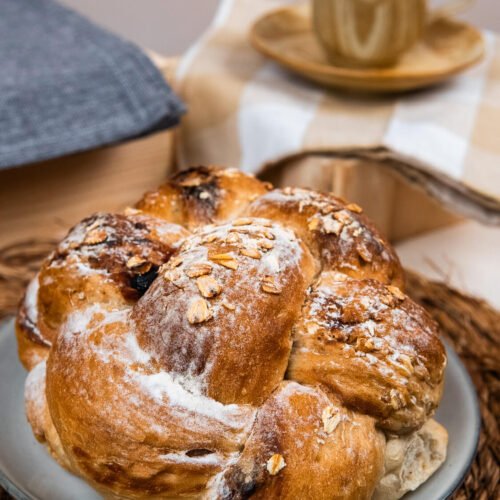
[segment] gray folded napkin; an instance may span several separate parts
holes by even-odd
[[[50,0],[0,0],[0,168],[7,168],[84,150],[138,136],[176,124],[184,110],[183,105],[167,84],[159,71],[139,48],[98,27],[79,15]]]

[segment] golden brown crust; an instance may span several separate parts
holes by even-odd
[[[437,332],[437,325],[423,309],[412,301],[396,287],[386,286],[375,280],[356,280],[334,273],[324,273],[319,283],[308,294],[301,321],[294,330],[294,345],[287,376],[304,383],[323,383],[340,396],[346,406],[375,417],[382,428],[393,432],[404,433],[417,429],[432,415],[441,398],[446,357]]]
[[[165,498],[198,493],[204,489],[207,481],[224,467],[244,443],[253,419],[253,409],[234,405],[226,406],[211,399],[193,395],[172,375],[159,369],[155,360],[138,346],[133,324],[126,309],[110,313],[92,309],[74,313],[53,346],[47,367],[47,400],[55,426],[73,470],[93,483],[96,487],[129,497],[159,495]]]
[[[47,449],[56,460],[66,469],[72,470],[58,434],[54,426],[47,403],[46,392],[46,364],[45,360],[37,364],[30,372],[25,383],[25,406],[27,419],[31,426],[36,439],[41,443],[45,445]]]
[[[20,307],[15,324],[15,328],[18,350],[18,355],[21,362],[28,371],[32,370],[38,363],[47,359],[51,344],[41,336],[40,332],[35,322],[30,317],[24,300]],[[38,279],[36,277],[34,281]]]
[[[156,357],[166,371],[199,379],[207,395],[226,404],[237,403],[261,404],[282,380],[288,361],[292,341],[291,330],[300,312],[305,291],[313,276],[312,257],[292,232],[260,219],[240,219],[231,224],[204,229],[185,241],[179,253],[163,267],[160,276],[133,310],[140,332],[140,342],[144,349]]]
[[[424,312],[402,293],[403,275],[397,256],[356,206],[327,195],[304,190],[285,189],[268,192],[268,186],[239,171],[200,167],[183,172],[123,214],[98,214],[79,223],[57,247],[28,288],[16,324],[20,359],[30,371],[26,388],[27,415],[34,432],[62,465],[85,479],[108,497],[124,498],[370,498],[382,471],[384,439],[380,429],[400,434],[419,428],[434,410],[441,396],[445,355],[434,324]]]
[[[397,256],[394,251],[369,220],[363,215],[360,207],[352,203],[346,203],[334,196],[304,189],[292,188],[274,190],[251,203],[245,213],[257,217],[263,217],[278,221],[294,230],[299,237],[306,243],[325,270],[335,270],[356,278],[371,278],[403,288],[404,284],[403,272]]]
[[[144,292],[156,276],[158,269],[175,251],[177,241],[190,234],[179,226],[161,221],[142,214],[123,215],[119,214],[97,214],[83,220],[72,229],[43,265],[41,270],[29,287],[18,317],[17,333],[20,340],[18,345],[21,359],[29,366],[33,366],[38,358],[46,357],[44,351],[51,345],[70,312],[84,308],[90,304],[98,303],[111,309],[136,301]]]
[[[235,169],[224,169],[213,167],[193,167],[176,174],[173,178],[156,190],[148,193],[136,204],[137,208],[152,215],[184,226],[191,230],[203,225],[226,221],[239,216],[249,202],[268,191],[268,185]]]
[[[373,419],[350,412],[344,408],[333,398],[319,388],[306,387],[293,382],[284,382],[260,409],[254,426],[239,460],[214,481],[215,497],[225,499],[267,499],[271,498],[288,499],[307,498],[320,500],[325,499],[369,499],[383,471],[385,440],[382,434],[376,430]]]

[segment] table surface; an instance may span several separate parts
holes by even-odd
[[[500,228],[485,226],[473,221],[466,221],[410,238],[396,245],[397,252],[403,264],[407,268],[417,271],[432,280],[441,281],[468,294],[485,300],[500,311],[500,295],[497,290],[500,282],[500,263],[499,259],[500,237]]]

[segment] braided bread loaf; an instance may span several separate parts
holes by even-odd
[[[16,322],[20,359],[30,372],[26,384],[26,413],[35,435],[61,464],[111,498],[283,498],[332,499],[397,498],[426,479],[445,459],[446,431],[430,419],[441,398],[446,357],[434,321],[403,293],[404,276],[396,255],[358,207],[330,195],[299,189],[276,189],[238,171],[199,167],[182,172],[122,214],[97,214],[75,226],[47,260],[27,291]]]

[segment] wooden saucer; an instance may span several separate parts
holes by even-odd
[[[257,50],[289,69],[307,78],[327,86],[362,91],[382,93],[404,91],[425,87],[445,80],[461,72],[480,61],[484,55],[485,49],[483,38],[480,32],[473,27],[456,19],[440,18],[433,21],[428,25],[421,40],[401,58],[397,65],[387,68],[375,68],[361,69],[336,66],[331,63],[317,40],[313,31],[309,5],[303,5],[278,9],[264,15],[252,26],[250,34],[252,43]]]

